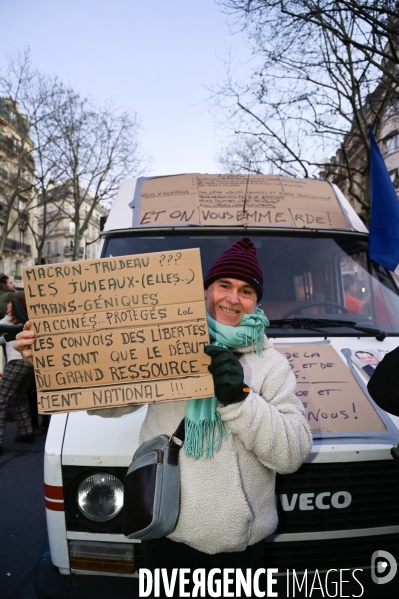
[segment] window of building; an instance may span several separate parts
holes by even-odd
[[[47,242],[47,254],[48,256],[51,255],[51,242],[49,242],[51,241]]]
[[[54,243],[54,252],[57,257],[58,254],[58,240],[55,240]]]
[[[387,107],[385,112],[387,116],[390,116],[398,112],[399,108],[399,98],[393,98],[395,99],[391,100]]]
[[[397,134],[396,134],[385,140],[386,153],[388,154],[395,151],[399,149],[399,135]]]
[[[390,178],[395,188],[399,188],[399,173],[398,169],[393,169],[395,170],[389,171]]]
[[[15,279],[18,280],[22,280],[22,263],[21,261],[17,261],[16,263],[15,272]]]
[[[16,152],[18,149],[18,144],[19,146],[17,139],[13,137],[11,137],[10,140],[10,146],[12,151]]]

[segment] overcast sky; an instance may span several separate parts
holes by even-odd
[[[216,157],[224,139],[217,132],[213,117],[205,101],[209,94],[204,86],[220,83],[224,76],[224,62],[230,50],[245,72],[249,55],[241,34],[232,35],[229,28],[232,22],[212,0],[99,0],[1,0],[0,58],[2,63],[6,54],[30,46],[33,64],[45,73],[57,75],[80,91],[102,101],[112,96],[116,104],[136,110],[143,122],[143,145],[153,157],[153,165],[150,174],[161,175],[185,172],[220,172]]]

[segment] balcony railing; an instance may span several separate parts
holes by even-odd
[[[90,218],[90,222],[94,224],[98,227],[100,226],[100,218],[96,216],[92,215]]]
[[[74,248],[72,248],[69,246],[65,246],[64,251],[64,255],[67,256],[73,256],[74,252]],[[79,256],[83,256],[84,250],[83,246],[82,248],[81,246],[79,249]]]
[[[4,248],[9,250],[20,251],[27,253],[31,253],[31,246],[27,244],[20,242],[16,240],[8,239],[7,237],[4,244]],[[2,241],[2,237],[0,237],[1,242]]]
[[[30,212],[24,211],[19,211],[19,220],[26,223],[30,222]]]

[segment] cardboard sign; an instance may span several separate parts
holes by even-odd
[[[44,414],[49,413],[124,406],[128,404],[139,404],[166,401],[187,400],[196,397],[204,397],[213,396],[214,390],[212,377],[206,376],[193,376],[185,378],[152,381],[120,385],[104,386],[75,389],[67,389],[60,391],[43,392],[38,394],[38,412]]]
[[[40,266],[24,269],[23,273],[28,313],[36,335],[33,344],[33,362],[38,393],[39,413],[49,413],[137,403],[144,403],[214,396],[213,380],[207,369],[211,359],[204,353],[204,348],[209,342],[199,249],[185,250]]]
[[[387,429],[378,414],[345,364],[333,347],[327,344],[298,344],[288,345],[276,344],[275,348],[288,359],[297,381],[296,395],[303,403],[305,407],[305,415],[313,433],[344,433],[367,432],[385,432]]]
[[[205,175],[188,174],[144,179],[141,186],[140,197],[134,200],[133,205],[140,215],[137,223],[141,226],[189,225],[220,226],[246,225],[264,227],[279,227],[325,229],[340,229],[351,230],[332,188],[327,182],[310,179],[302,179],[273,175]]]

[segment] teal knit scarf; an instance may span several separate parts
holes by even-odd
[[[227,438],[227,433],[220,415],[216,409],[219,400],[215,397],[189,400],[185,415],[185,433],[184,450],[186,455],[198,460],[201,456],[212,457],[215,451],[219,451],[223,438]],[[270,323],[261,308],[256,308],[254,313],[244,315],[239,326],[235,327],[224,325],[216,321],[207,313],[210,338],[213,345],[226,347],[233,351],[249,346],[253,346],[253,351],[260,355],[263,348],[264,330]]]

